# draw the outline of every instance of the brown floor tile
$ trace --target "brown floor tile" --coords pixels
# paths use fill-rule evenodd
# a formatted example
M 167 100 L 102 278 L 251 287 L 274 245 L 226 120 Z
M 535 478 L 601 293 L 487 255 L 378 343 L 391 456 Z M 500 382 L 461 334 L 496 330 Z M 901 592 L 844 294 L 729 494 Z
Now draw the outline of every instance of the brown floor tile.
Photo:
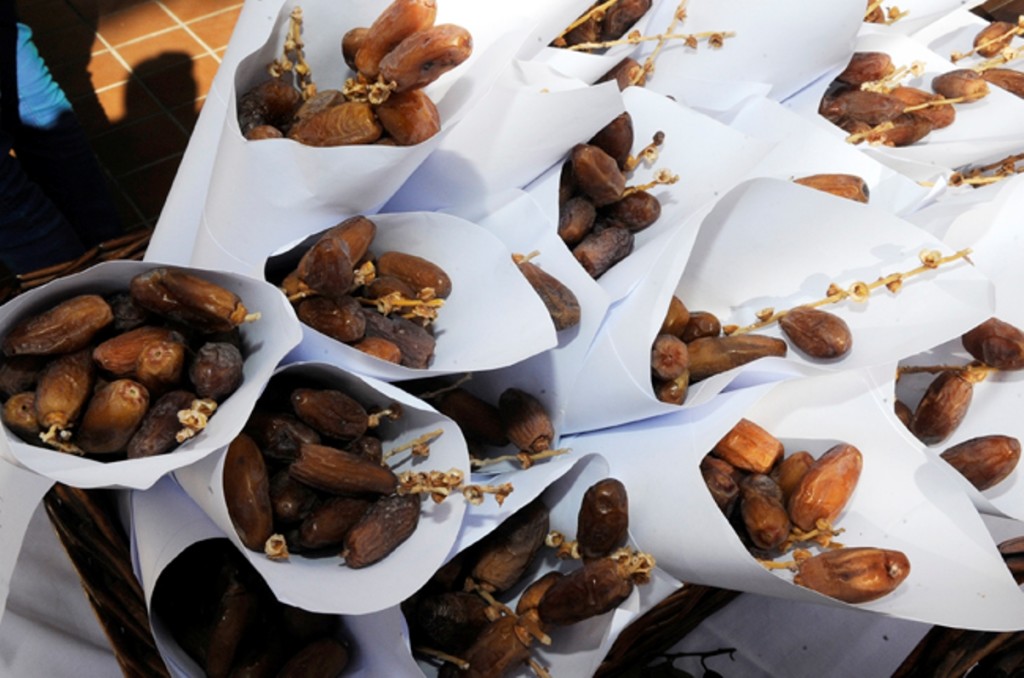
M 118 178 L 138 168 L 184 151 L 187 143 L 187 137 L 177 124 L 166 114 L 160 114 L 135 123 L 119 127 L 94 139 L 92 143 L 102 163 Z
M 159 101 L 167 108 L 173 108 L 179 105 L 193 102 L 199 97 L 207 93 L 219 66 L 218 62 L 211 56 L 206 56 L 193 60 L 183 61 L 170 68 L 148 75 L 142 76 L 142 80 Z
M 178 169 L 181 159 L 181 154 L 143 169 L 138 170 L 120 178 L 119 182 L 126 193 L 138 207 L 146 219 L 153 219 L 159 216 Z
M 242 3 L 237 0 L 161 0 L 163 5 L 185 23 L 193 20 L 228 8 L 241 7 Z
M 207 53 L 204 48 L 182 29 L 179 28 L 141 41 L 118 47 L 116 50 L 137 75 L 144 76 L 176 65 L 183 56 L 190 59 Z
M 113 13 L 100 16 L 98 28 L 98 32 L 106 41 L 115 46 L 173 27 L 177 23 L 155 2 L 150 0 Z
M 87 23 L 66 0 L 33 0 L 29 2 L 18 2 L 18 19 L 32 28 L 34 37 L 80 25 L 87 25 Z
M 69 63 L 87 64 L 92 54 L 105 49 L 105 45 L 97 39 L 91 28 L 84 23 L 64 29 L 44 33 L 36 36 L 34 41 L 47 66 L 53 67 Z
M 189 28 L 205 43 L 213 50 L 217 50 L 227 46 L 241 10 L 240 7 L 217 15 L 199 20 L 188 24 Z

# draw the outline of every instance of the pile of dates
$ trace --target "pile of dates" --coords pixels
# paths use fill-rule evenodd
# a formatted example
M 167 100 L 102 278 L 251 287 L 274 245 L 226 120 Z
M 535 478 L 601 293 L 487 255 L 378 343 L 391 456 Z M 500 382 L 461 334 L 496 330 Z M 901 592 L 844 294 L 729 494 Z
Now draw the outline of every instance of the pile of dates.
M 349 568 L 368 567 L 389 555 L 413 534 L 420 518 L 421 500 L 420 494 L 399 494 L 400 478 L 388 467 L 378 426 L 401 417 L 401 407 L 394 403 L 385 408 L 367 407 L 341 390 L 279 375 L 271 382 L 240 435 L 229 445 L 224 463 L 223 488 L 229 516 L 242 543 L 251 550 L 265 552 L 269 557 L 283 559 L 295 553 L 311 556 L 340 555 Z
M 615 0 L 611 2 L 595 2 L 591 8 L 573 23 L 572 27 L 553 41 L 550 46 L 563 48 L 592 43 L 614 41 L 625 35 L 626 31 L 648 12 L 652 4 L 651 0 Z
M 723 335 L 721 322 L 714 314 L 704 311 L 690 311 L 677 296 L 673 296 L 662 325 L 652 345 L 651 360 L 652 381 L 655 394 L 660 401 L 681 406 L 685 400 L 689 385 L 763 357 L 787 355 L 787 344 L 781 339 L 757 335 Z
M 370 250 L 376 231 L 375 223 L 363 215 L 347 219 L 325 232 L 302 256 L 297 266 L 281 282 L 282 289 L 295 306 L 299 320 L 315 330 L 381 360 L 417 369 L 428 368 L 434 354 L 436 341 L 432 331 L 432 322 L 452 289 L 451 279 L 441 267 L 421 257 L 396 251 L 388 251 L 375 255 Z
M 992 370 L 1013 371 L 1024 369 L 1024 332 L 1011 324 L 994 317 L 961 335 L 961 344 L 976 362 L 964 369 L 951 368 L 940 372 L 929 384 L 921 399 L 913 410 L 898 398 L 895 402 L 896 414 L 913 434 L 925 445 L 937 445 L 951 436 L 967 416 L 973 397 L 975 382 Z M 1019 461 L 1021 449 L 1019 440 L 1012 436 L 993 434 L 973 438 L 950 447 L 940 455 L 980 491 L 989 489 L 1005 480 L 1015 469 Z
M 973 41 L 973 53 L 986 58 L 998 57 L 1009 49 L 1014 36 L 1021 34 L 1023 25 L 1019 17 L 1016 24 L 1004 21 L 998 21 L 992 22 L 977 33 Z M 1007 91 L 1015 96 L 1024 98 L 1024 73 L 1013 69 L 993 67 L 987 68 L 981 72 L 981 76 L 989 83 Z M 953 54 L 954 60 L 963 57 Z
M 4 396 L 3 423 L 24 441 L 106 461 L 146 457 L 168 452 L 200 430 L 217 407 L 240 386 L 243 378 L 244 349 L 237 326 L 254 318 L 236 294 L 194 274 L 176 268 L 160 267 L 134 276 L 127 291 L 107 295 L 81 294 L 19 322 L 3 337 L 0 389 Z
M 579 144 L 572 149 L 569 159 L 563 164 L 559 188 L 559 213 L 558 234 L 585 270 L 595 279 L 600 278 L 605 272 L 633 251 L 634 235 L 655 223 L 661 214 L 661 205 L 657 198 L 646 190 L 627 190 L 625 175 L 634 168 L 635 159 L 631 155 L 634 139 L 632 118 L 627 111 L 618 116 L 585 144 Z M 663 134 L 655 137 L 655 145 L 661 144 Z
M 341 639 L 341 618 L 336 615 L 313 613 L 279 602 L 253 568 L 226 539 L 211 539 L 193 544 L 175 559 L 162 573 L 153 592 L 152 606 L 154 613 L 178 644 L 202 669 L 208 678 L 226 678 L 230 676 L 275 676 L 282 678 L 334 677 L 340 675 L 349 664 L 350 648 Z
M 944 101 L 953 99 L 957 103 L 967 103 L 979 100 L 989 94 L 988 84 L 983 74 L 970 69 L 956 69 L 935 77 L 931 82 L 932 92 L 884 81 L 896 70 L 890 56 L 882 52 L 855 52 L 845 70 L 830 84 L 820 103 L 819 113 L 837 126 L 872 143 L 898 147 L 910 145 L 922 139 L 933 130 L 947 127 L 954 122 L 956 114 L 953 104 Z
M 763 560 L 773 559 L 789 552 L 799 544 L 813 542 L 822 547 L 817 556 L 802 548 L 794 551 L 794 583 L 848 603 L 863 603 L 885 596 L 897 588 L 910 573 L 909 559 L 901 551 L 869 547 L 839 547 L 831 541 L 834 522 L 844 510 L 858 483 L 863 463 L 860 451 L 848 443 L 838 443 L 816 458 L 805 450 L 786 455 L 783 443 L 754 422 L 743 418 L 701 461 L 701 474 L 714 500 L 752 554 Z
M 448 676 L 495 677 L 505 675 L 530 662 L 533 643 L 552 644 L 549 630 L 569 626 L 613 610 L 628 597 L 637 583 L 645 583 L 654 559 L 624 547 L 628 529 L 628 498 L 624 486 L 615 478 L 606 478 L 587 488 L 578 513 L 577 541 L 565 544 L 557 533 L 549 531 L 549 511 L 539 499 L 525 506 L 477 544 L 457 556 L 434 575 L 428 583 L 402 606 L 410 627 L 414 645 L 426 659 L 442 656 L 447 660 L 439 675 Z M 559 545 L 558 557 L 578 560 L 578 566 L 565 572 L 553 569 L 525 587 L 514 607 L 498 602 L 523 584 L 544 544 Z
M 247 139 L 254 140 L 285 137 L 310 146 L 335 146 L 361 144 L 415 145 L 434 136 L 441 128 L 440 116 L 434 103 L 422 89 L 463 62 L 472 54 L 472 37 L 465 28 L 452 24 L 434 25 L 437 9 L 435 0 L 394 0 L 369 27 L 353 28 L 341 39 L 341 51 L 345 62 L 355 73 L 343 90 L 322 90 L 305 100 L 299 89 L 278 77 L 265 81 L 244 94 L 238 102 L 238 116 L 241 132 Z

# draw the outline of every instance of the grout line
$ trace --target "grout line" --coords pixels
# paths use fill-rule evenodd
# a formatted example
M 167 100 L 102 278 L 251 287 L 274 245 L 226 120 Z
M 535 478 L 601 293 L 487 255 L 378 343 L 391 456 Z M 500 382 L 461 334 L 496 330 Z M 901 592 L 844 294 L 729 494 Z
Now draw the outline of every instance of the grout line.
M 217 55 L 213 49 L 204 41 L 184 22 L 160 0 L 154 0 L 157 5 L 166 13 L 183 29 L 219 64 L 222 62 L 221 58 Z
M 185 152 L 176 152 L 160 158 L 134 168 L 115 178 L 118 180 L 126 178 L 138 173 L 175 158 L 182 158 Z
M 126 61 L 116 48 L 112 46 L 97 32 L 97 37 L 109 48 L 111 53 L 115 58 L 129 73 L 129 80 L 134 79 L 141 87 L 155 102 L 159 110 L 170 118 L 173 124 L 188 138 L 192 135 L 185 127 L 170 111 L 143 80 L 142 78 L 135 74 L 134 70 L 130 64 Z

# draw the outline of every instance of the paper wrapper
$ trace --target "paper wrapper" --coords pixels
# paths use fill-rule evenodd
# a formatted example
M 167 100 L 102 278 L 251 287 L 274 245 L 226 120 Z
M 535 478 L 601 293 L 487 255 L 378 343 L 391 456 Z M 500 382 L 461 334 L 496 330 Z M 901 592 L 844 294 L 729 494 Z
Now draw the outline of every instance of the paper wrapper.
M 462 206 L 466 216 L 496 235 L 511 252 L 522 254 L 538 253 L 532 262 L 567 286 L 577 298 L 580 306 L 580 322 L 577 326 L 557 332 L 558 346 L 504 368 L 475 374 L 465 388 L 495 405 L 502 392 L 509 387 L 517 387 L 537 397 L 545 407 L 557 432 L 561 430 L 565 409 L 564 395 L 576 379 L 594 339 L 605 317 L 610 301 L 606 292 L 579 265 L 566 248 L 557 234 L 557 227 L 541 209 L 530 195 L 519 191 L 510 191 L 479 204 Z M 486 468 L 488 473 L 498 470 L 510 470 L 519 466 L 508 464 Z
M 131 498 L 133 567 L 143 586 L 155 643 L 172 677 L 198 677 L 204 673 L 171 636 L 163 622 L 151 609 L 152 594 L 164 569 L 190 546 L 204 540 L 225 538 L 224 534 L 170 478 L 164 478 L 148 492 L 133 492 Z M 401 614 L 397 608 L 390 608 L 377 613 L 345 617 L 343 637 L 350 645 L 353 655 L 345 675 L 367 676 L 380 675 L 408 675 L 416 670 L 409 648 L 409 641 L 402 625 Z M 386 638 L 393 642 L 380 642 Z
M 773 142 L 777 144 L 750 173 L 750 177 L 770 177 L 780 179 L 792 179 L 817 174 L 839 173 L 857 175 L 865 181 L 870 191 L 869 204 L 883 211 L 899 216 L 912 213 L 930 201 L 941 188 L 927 188 L 896 172 L 854 147 L 818 128 L 807 124 L 805 120 L 771 99 L 754 98 L 747 101 L 727 122 L 732 128 L 758 139 Z
M 676 407 L 656 400 L 650 378 L 650 351 L 673 293 L 692 311 L 710 311 L 725 324 L 747 325 L 755 321 L 757 312 L 764 308 L 787 309 L 824 298 L 831 282 L 845 289 L 856 281 L 873 282 L 880 277 L 920 267 L 919 252 L 934 249 L 951 254 L 940 242 L 899 219 L 874 208 L 783 181 L 759 178 L 742 184 L 721 199 L 700 226 L 700 232 L 687 258 L 674 245 L 665 247 L 663 257 L 629 297 L 611 311 L 569 400 L 568 431 L 590 430 L 675 411 Z M 826 307 L 847 322 L 855 341 L 845 358 L 833 362 L 810 359 L 791 347 L 786 358 L 763 358 L 690 385 L 684 408 L 704 404 L 742 376 L 748 383 L 822 371 L 838 371 L 894 362 L 967 330 L 991 315 L 992 284 L 965 262 L 955 262 L 905 282 L 898 295 L 878 290 L 864 305 L 848 301 Z M 756 331 L 760 335 L 783 337 L 777 324 Z M 610 398 L 617 404 L 612 412 L 598 403 Z
M 934 130 L 921 140 L 909 146 L 893 147 L 861 145 L 865 152 L 914 180 L 925 181 L 933 179 L 937 172 L 946 172 L 982 158 L 1000 157 L 1020 150 L 1020 141 L 1024 133 L 1024 101 L 993 85 L 988 96 L 972 103 L 955 104 L 956 116 L 954 123 L 942 129 Z M 930 91 L 933 78 L 943 73 L 968 66 L 963 62 L 955 65 L 948 61 L 948 55 L 936 54 L 912 39 L 904 36 L 867 33 L 858 38 L 854 51 L 876 51 L 888 53 L 896 67 L 921 62 L 925 65 L 923 75 L 903 80 L 903 84 Z M 821 98 L 834 77 L 846 66 L 849 59 L 787 101 L 787 105 L 807 119 L 813 120 L 838 138 L 844 139 L 848 134 L 818 114 Z
M 40 475 L 75 487 L 90 488 L 100 487 L 144 489 L 154 484 L 161 476 L 200 460 L 231 441 L 241 429 L 259 395 L 279 362 L 301 339 L 301 331 L 293 311 L 276 288 L 264 282 L 237 275 L 214 271 L 186 268 L 190 272 L 222 286 L 238 295 L 251 312 L 259 311 L 261 318 L 239 326 L 245 357 L 243 381 L 239 388 L 216 409 L 205 429 L 167 454 L 145 458 L 106 462 L 97 461 L 25 443 L 6 429 L 0 443 L 4 455 Z M 156 267 L 152 264 L 128 261 L 114 261 L 99 264 L 81 273 L 61 278 L 17 298 L 7 304 L 0 325 L 0 336 L 4 336 L 22 319 L 46 310 L 78 294 L 93 293 L 104 295 L 115 292 L 127 292 L 132 277 Z
M 573 439 L 574 448 L 603 455 L 632 494 L 646 499 L 631 506 L 631 532 L 639 547 L 653 554 L 662 568 L 680 580 L 803 601 L 871 611 L 917 621 L 969 629 L 1015 630 L 1024 622 L 1019 590 L 1011 578 L 980 518 L 958 484 L 889 423 L 890 397 L 874 388 L 865 373 L 858 371 L 791 381 L 769 387 L 733 392 L 706 407 Z M 856 446 L 863 455 L 863 470 L 855 492 L 834 525 L 845 530 L 837 540 L 848 546 L 867 546 L 901 550 L 912 564 L 909 576 L 893 593 L 871 602 L 851 606 L 794 584 L 788 571 L 767 571 L 748 553 L 705 487 L 699 469 L 700 458 L 743 416 L 757 423 L 785 443 L 788 454 L 805 448 L 817 458 L 839 440 Z
M 308 147 L 286 139 L 248 142 L 241 136 L 233 103 L 229 105 L 218 147 L 205 209 L 193 253 L 193 263 L 211 265 L 222 262 L 217 249 L 229 249 L 239 261 L 224 262 L 248 274 L 278 247 L 306 236 L 337 216 L 376 211 L 414 171 L 446 134 L 483 96 L 526 38 L 526 21 L 502 16 L 480 5 L 460 0 L 439 3 L 437 23 L 459 23 L 473 35 L 474 52 L 468 61 L 425 88 L 437 106 L 443 124 L 440 134 L 413 147 L 352 146 L 324 148 Z M 293 6 L 302 4 L 306 56 L 319 89 L 340 88 L 349 73 L 339 58 L 340 37 L 352 27 L 370 25 L 389 2 L 374 0 L 346 4 L 343 18 L 337 4 L 326 0 L 297 3 L 290 0 L 283 4 L 263 46 L 239 63 L 233 87 L 222 95 L 231 102 L 265 78 L 265 66 L 280 54 Z
M 534 642 L 531 656 L 553 676 L 592 676 L 622 629 L 638 616 L 652 607 L 680 586 L 679 582 L 660 569 L 655 569 L 651 583 L 634 587 L 633 593 L 615 610 L 569 626 L 548 628 L 553 643 L 547 647 Z M 561 532 L 571 539 L 575 537 L 578 510 L 584 493 L 594 483 L 609 476 L 608 464 L 597 455 L 589 454 L 577 459 L 577 463 L 542 494 L 542 501 L 550 510 L 550 529 Z M 517 586 L 497 598 L 514 608 L 523 589 L 553 569 L 568 573 L 581 566 L 580 560 L 559 561 L 554 555 L 554 548 L 542 547 Z M 506 674 L 511 678 L 524 678 L 534 674 L 524 665 Z M 428 675 L 435 675 L 431 667 L 420 664 Z
M 634 153 L 648 144 L 656 132 L 664 131 L 664 141 L 652 166 L 640 165 L 628 178 L 627 185 L 637 186 L 651 181 L 658 170 L 665 169 L 680 177 L 676 184 L 656 186 L 649 191 L 658 198 L 662 208 L 660 218 L 651 226 L 636 234 L 633 252 L 597 280 L 615 303 L 625 296 L 643 276 L 651 271 L 668 234 L 687 228 L 685 222 L 695 212 L 727 191 L 757 163 L 770 148 L 708 117 L 685 108 L 665 97 L 646 89 L 632 87 L 623 92 L 626 108 L 632 118 L 634 130 Z M 552 222 L 558 223 L 558 189 L 561 166 L 560 162 L 527 188 Z
M 676 33 L 733 32 L 736 36 L 726 38 L 722 49 L 712 49 L 703 40 L 695 51 L 678 40 L 667 43 L 655 62 L 655 72 L 645 87 L 660 93 L 674 96 L 682 102 L 699 108 L 701 95 L 699 88 L 686 85 L 688 79 L 710 80 L 743 88 L 754 82 L 771 84 L 770 98 L 782 101 L 828 70 L 847 60 L 864 13 L 858 3 L 766 3 L 754 0 L 727 3 L 687 3 L 685 20 L 676 27 Z M 669 0 L 658 4 L 651 25 L 656 34 L 668 27 L 679 2 Z M 656 48 L 656 42 L 645 43 L 636 57 L 640 62 Z
M 433 325 L 437 341 L 434 358 L 427 369 L 416 369 L 393 364 L 368 355 L 305 326 L 303 342 L 288 356 L 288 361 L 317 360 L 333 363 L 353 371 L 389 381 L 497 368 L 511 364 L 542 352 L 556 344 L 555 332 L 548 313 L 540 299 L 512 261 L 511 254 L 498 239 L 472 223 L 451 215 L 425 212 L 372 216 L 378 228 L 371 249 L 376 255 L 391 250 L 417 255 L 439 265 L 451 278 L 452 290 Z M 290 253 L 296 264 L 304 249 Z
M 465 509 L 465 500 L 456 493 L 440 504 L 424 499 L 418 526 L 412 536 L 387 557 L 375 564 L 361 569 L 346 568 L 338 558 L 308 558 L 295 554 L 287 561 L 272 561 L 262 553 L 250 551 L 243 546 L 231 522 L 224 499 L 223 471 L 226 450 L 178 472 L 174 476 L 189 495 L 232 541 L 255 567 L 281 601 L 313 611 L 349 614 L 368 614 L 395 605 L 416 591 L 443 562 L 458 534 Z M 302 362 L 281 368 L 279 374 L 340 390 L 366 405 L 375 404 L 384 406 L 397 401 L 403 408 L 403 416 L 396 422 L 383 422 L 380 429 L 385 452 L 439 428 L 443 433 L 430 444 L 430 455 L 427 460 L 410 464 L 407 460 L 393 467 L 396 472 L 458 469 L 469 478 L 469 463 L 464 440 L 456 425 L 418 400 L 384 382 L 347 373 L 332 365 Z
M 384 211 L 435 210 L 457 206 L 509 188 L 522 188 L 564 157 L 564 149 L 585 142 L 623 110 L 621 96 L 615 82 L 591 87 L 579 80 L 562 76 L 543 64 L 517 61 L 504 70 L 496 85 L 469 114 L 442 139 L 435 150 L 385 206 Z

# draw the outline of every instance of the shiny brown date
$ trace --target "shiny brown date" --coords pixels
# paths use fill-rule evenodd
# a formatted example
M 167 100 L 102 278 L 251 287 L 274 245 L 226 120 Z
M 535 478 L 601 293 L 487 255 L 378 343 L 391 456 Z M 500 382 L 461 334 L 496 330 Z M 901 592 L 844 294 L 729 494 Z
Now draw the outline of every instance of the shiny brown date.
M 372 23 L 360 41 L 354 59 L 354 68 L 369 80 L 375 80 L 379 73 L 381 60 L 404 40 L 414 34 L 430 27 L 434 24 L 437 9 L 435 0 L 394 0 Z
M 737 468 L 760 474 L 767 474 L 783 456 L 784 446 L 780 441 L 759 425 L 748 419 L 743 418 L 713 447 L 712 453 Z
M 411 536 L 417 527 L 420 514 L 421 499 L 419 495 L 399 495 L 392 494 L 383 497 L 376 501 L 355 525 L 347 532 L 342 553 L 346 565 L 351 568 L 360 568 L 369 566 L 388 556 Z
M 521 450 L 533 453 L 539 453 L 551 448 L 555 435 L 554 429 L 550 417 L 538 399 L 523 390 L 515 388 L 507 388 L 499 398 L 498 410 L 508 439 Z
M 273 515 L 270 499 L 269 478 L 263 456 L 253 440 L 245 434 L 240 434 L 229 446 L 224 462 L 223 487 L 225 501 L 231 521 L 243 544 L 251 550 L 262 551 L 266 542 L 273 533 Z
M 60 303 L 44 312 L 21 321 L 4 337 L 2 348 L 5 356 L 24 355 L 51 355 L 72 353 L 88 346 L 96 334 L 113 322 L 113 313 L 108 303 L 99 295 L 81 295 Z
M 376 108 L 376 113 L 381 125 L 391 138 L 400 146 L 409 146 L 421 143 L 437 134 L 441 128 L 440 115 L 433 101 L 422 90 L 414 89 L 392 95 L 382 104 Z
M 911 430 L 918 439 L 928 445 L 936 444 L 946 439 L 956 430 L 967 414 L 973 395 L 973 384 L 963 376 L 954 372 L 944 372 L 936 377 L 929 386 L 914 412 L 911 424 Z
M 626 180 L 615 159 L 596 146 L 585 144 L 578 144 L 572 151 L 571 156 L 572 170 L 577 188 L 592 201 L 595 207 L 603 207 L 620 199 L 625 188 Z
M 401 42 L 380 61 L 380 74 L 384 81 L 396 83 L 395 92 L 399 93 L 427 86 L 444 74 L 460 65 L 470 57 L 473 47 L 472 37 L 466 29 L 454 24 L 441 24 L 413 33 Z
M 176 435 L 182 426 L 178 418 L 179 411 L 188 409 L 196 398 L 195 394 L 184 390 L 175 390 L 160 396 L 148 410 L 138 429 L 128 442 L 127 451 L 129 459 L 139 458 L 163 454 L 173 449 L 178 445 Z
M 813 359 L 832 360 L 844 357 L 852 348 L 852 334 L 848 325 L 843 319 L 836 315 L 820 309 L 803 306 L 793 308 L 779 319 L 779 325 L 789 340 L 801 351 Z
M 634 246 L 634 236 L 629 230 L 621 228 L 607 228 L 599 232 L 592 232 L 573 248 L 572 254 L 591 277 L 595 279 L 599 278 L 613 266 L 631 253 Z
M 494 531 L 481 540 L 475 564 L 472 569 L 472 577 L 489 591 L 502 592 L 515 585 L 532 562 L 535 555 L 542 545 L 549 529 L 549 511 L 539 500 L 534 500 L 505 521 Z
M 629 506 L 627 490 L 622 482 L 614 478 L 607 478 L 596 483 L 587 489 L 582 500 L 578 514 L 576 538 L 581 556 L 586 560 L 606 556 L 626 542 L 629 523 Z
M 546 624 L 563 626 L 573 624 L 607 612 L 618 606 L 629 596 L 633 589 L 633 582 L 620 574 L 618 564 L 608 557 L 585 561 L 583 565 L 554 582 L 544 595 L 537 609 L 541 621 Z
M 1010 436 L 1002 435 L 988 435 L 970 439 L 953 446 L 942 452 L 940 456 L 960 473 L 979 491 L 990 489 L 1004 480 L 1014 471 L 1020 459 L 1021 447 L 1018 439 Z
M 344 440 L 353 440 L 363 435 L 368 427 L 368 414 L 359 402 L 339 390 L 329 389 L 296 388 L 291 395 L 291 404 L 296 415 L 304 422 L 322 435 Z
M 338 494 L 387 494 L 393 492 L 398 484 L 397 478 L 391 470 L 377 463 L 348 452 L 327 446 L 306 443 L 301 445 L 299 456 L 289 467 L 290 474 L 296 479 L 315 489 Z
M 872 601 L 890 593 L 898 587 L 910 573 L 909 559 L 901 551 L 867 547 L 853 547 L 827 551 L 799 562 L 794 583 L 845 602 L 854 604 Z
M 993 317 L 962 335 L 961 342 L 964 348 L 976 359 L 992 367 L 1002 370 L 1017 370 L 1024 369 L 1024 332 L 1009 323 Z
M 855 447 L 844 442 L 832 447 L 811 465 L 803 475 L 789 497 L 787 504 L 790 517 L 795 525 L 806 532 L 814 529 L 820 520 L 831 524 L 844 509 L 857 486 L 863 465 L 862 453 Z
M 783 495 L 781 489 L 769 476 L 762 474 L 752 474 L 744 477 L 739 481 L 740 501 L 740 514 L 747 534 L 757 548 L 771 551 L 779 547 L 788 538 L 791 528 L 791 523 L 783 502 Z

